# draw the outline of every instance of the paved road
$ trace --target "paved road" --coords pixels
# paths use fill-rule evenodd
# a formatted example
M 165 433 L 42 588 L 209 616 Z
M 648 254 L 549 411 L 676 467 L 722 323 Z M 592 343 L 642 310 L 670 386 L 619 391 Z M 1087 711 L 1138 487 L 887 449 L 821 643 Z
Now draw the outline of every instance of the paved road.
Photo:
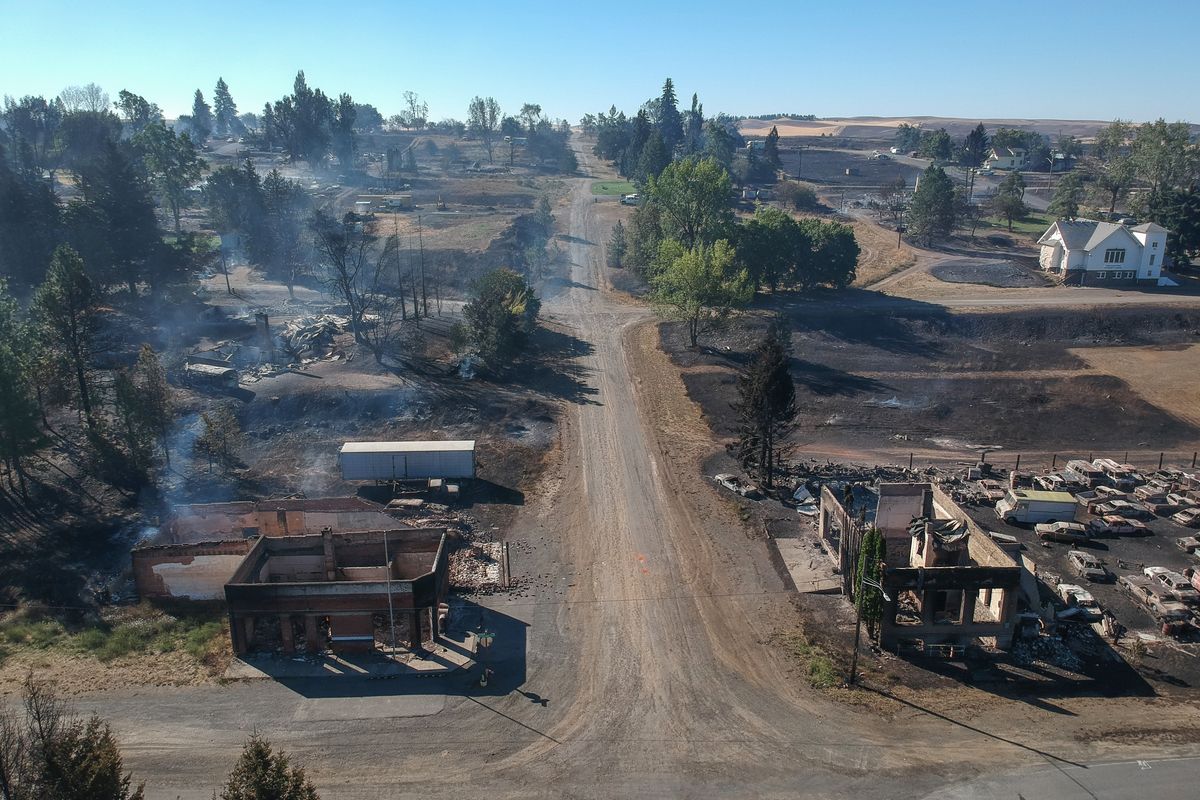
M 993 777 L 949 786 L 928 795 L 926 800 L 1034 800 L 1044 798 L 1058 800 L 1094 800 L 1101 798 L 1116 800 L 1142 800 L 1146 798 L 1195 796 L 1197 777 L 1200 773 L 1200 759 L 1192 757 L 1183 758 L 1104 762 L 1088 765 L 1062 764 L 1006 773 Z
M 516 570 L 525 588 L 461 611 L 464 623 L 496 630 L 493 685 L 481 691 L 471 676 L 407 681 L 319 680 L 111 692 L 84 698 L 82 708 L 103 713 L 115 725 L 130 767 L 149 784 L 148 798 L 208 798 L 232 764 L 247 733 L 256 728 L 305 763 L 326 798 L 387 798 L 419 794 L 429 798 L 838 797 L 923 797 L 983 765 L 1044 764 L 1049 756 L 1015 739 L 1005 739 L 911 706 L 886 719 L 817 696 L 769 640 L 792 612 L 760 544 L 746 539 L 728 505 L 698 481 L 692 464 L 679 469 L 678 454 L 710 446 L 692 407 L 670 401 L 680 390 L 668 369 L 646 361 L 644 311 L 616 301 L 599 287 L 599 228 L 586 181 L 579 180 L 569 209 L 571 280 L 548 297 L 544 309 L 587 345 L 577 367 L 587 389 L 564 417 L 559 481 L 532 495 L 514 527 Z

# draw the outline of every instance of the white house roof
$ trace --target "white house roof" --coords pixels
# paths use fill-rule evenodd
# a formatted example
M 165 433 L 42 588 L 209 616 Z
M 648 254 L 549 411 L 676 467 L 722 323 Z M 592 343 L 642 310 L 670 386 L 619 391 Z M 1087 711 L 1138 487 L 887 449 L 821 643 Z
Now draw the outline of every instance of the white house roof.
M 385 442 L 345 442 L 341 449 L 340 453 L 395 452 L 448 452 L 475 451 L 475 440 L 465 440 L 461 441 L 407 441 Z
M 1039 240 L 1039 243 L 1046 243 L 1056 230 L 1066 250 L 1092 251 L 1104 244 L 1114 235 L 1120 232 L 1135 243 L 1139 244 L 1130 231 L 1146 233 L 1167 233 L 1166 229 L 1152 223 L 1148 223 L 1131 228 L 1115 223 L 1081 219 L 1072 221 L 1061 220 L 1053 224 Z

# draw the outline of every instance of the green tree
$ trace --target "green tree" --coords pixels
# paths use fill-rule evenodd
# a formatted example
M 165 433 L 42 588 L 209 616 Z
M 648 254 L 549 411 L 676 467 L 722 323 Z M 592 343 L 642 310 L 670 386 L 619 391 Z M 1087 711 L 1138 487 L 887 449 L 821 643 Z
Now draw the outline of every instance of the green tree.
M 685 155 L 695 155 L 701 151 L 704 137 L 704 124 L 703 105 L 698 100 L 698 95 L 694 93 L 691 102 L 691 106 L 684 119 L 684 138 L 683 147 Z
M 34 315 L 43 332 L 45 342 L 60 358 L 74 377 L 80 407 L 90 430 L 96 429 L 89 375 L 92 368 L 94 341 L 99 325 L 98 295 L 85 270 L 83 261 L 76 252 L 64 244 L 55 250 L 45 281 L 35 294 L 33 302 Z
M 947 131 L 943 127 L 934 131 L 922 133 L 920 151 L 922 155 L 935 161 L 949 161 L 953 154 L 953 141 Z
M 232 408 L 227 405 L 222 405 L 212 411 L 201 413 L 201 430 L 194 443 L 194 447 L 197 452 L 207 457 L 210 472 L 215 463 L 226 471 L 239 463 L 239 453 L 244 440 L 241 424 Z
M 1097 188 L 1109 206 L 1109 215 L 1113 214 L 1118 203 L 1125 197 L 1136 176 L 1136 163 L 1128 151 L 1133 129 L 1130 123 L 1118 119 L 1097 133 L 1093 159 L 1089 159 L 1087 167 Z
M 960 164 L 965 167 L 974 168 L 979 167 L 984 161 L 988 154 L 989 148 L 989 141 L 985 126 L 980 122 L 964 139 L 961 153 Z
M 618 219 L 612 230 L 606 251 L 606 264 L 612 268 L 618 268 L 623 266 L 628 244 L 624 224 Z
M 275 752 L 268 740 L 255 733 L 248 740 L 238 761 L 222 789 L 220 796 L 222 800 L 320 800 L 315 788 L 307 778 L 303 768 L 292 764 L 290 759 L 284 752 Z
M 1009 232 L 1012 232 L 1014 220 L 1023 218 L 1028 211 L 1024 200 L 1025 182 L 1019 172 L 1014 170 L 1009 173 L 1000 184 L 992 201 L 993 211 L 1000 217 L 1006 220 Z
M 764 144 L 763 159 L 767 166 L 774 170 L 778 170 L 781 166 L 781 162 L 779 150 L 779 136 L 776 125 L 772 127 L 765 140 Z
M 36 347 L 35 335 L 19 316 L 17 303 L 8 290 L 7 282 L 0 277 L 0 455 L 10 476 L 16 476 L 18 485 L 23 489 L 25 483 L 24 458 L 36 451 L 43 439 L 38 424 L 40 410 L 35 395 L 29 363 L 30 349 Z
M 103 286 L 110 287 L 124 283 L 131 298 L 136 297 L 139 283 L 147 279 L 153 284 L 159 282 L 153 268 L 157 266 L 162 242 L 149 187 L 124 146 L 112 141 L 106 143 L 98 157 L 79 168 L 77 178 L 80 196 L 68 205 L 66 217 L 67 239 L 83 257 L 92 276 Z
M 672 240 L 664 241 L 661 246 L 661 266 L 651 278 L 652 299 L 659 312 L 686 323 L 691 347 L 695 347 L 700 333 L 710 324 L 727 316 L 732 310 L 748 303 L 753 295 L 753 288 L 745 271 L 736 269 L 734 249 L 722 238 L 711 245 L 697 244 L 688 249 L 679 242 Z
M 541 302 L 521 275 L 506 267 L 488 272 L 475 286 L 475 298 L 462 308 L 468 341 L 486 365 L 500 374 L 524 351 L 530 337 L 536 328 Z
M 202 145 L 211 135 L 213 130 L 213 119 L 212 112 L 200 89 L 196 89 L 194 94 L 191 121 L 191 126 L 194 140 Z
M 672 78 L 667 77 L 664 83 L 661 94 L 656 103 L 657 119 L 657 128 L 662 137 L 665 149 L 669 158 L 674 152 L 676 147 L 683 141 L 684 133 L 682 118 L 678 109 L 678 102 Z
M 495 137 L 502 114 L 499 104 L 493 97 L 484 98 L 477 96 L 470 101 L 468 109 L 468 129 L 481 140 L 488 154 L 489 163 L 494 163 L 493 153 Z
M 737 146 L 737 141 L 734 136 L 726 127 L 716 120 L 710 120 L 705 123 L 704 147 L 703 152 L 705 156 L 714 160 L 727 170 L 732 166 Z
M 955 193 L 953 183 L 941 168 L 935 165 L 930 165 L 921 176 L 917 187 L 910 202 L 908 212 L 908 234 L 916 239 L 923 239 L 927 246 L 935 239 L 949 235 L 954 228 L 956 221 Z
M 156 104 L 151 103 L 141 96 L 126 90 L 120 90 L 118 101 L 114 104 L 122 117 L 130 133 L 135 135 L 143 131 L 146 127 L 163 121 L 162 112 Z
M 880 531 L 872 525 L 864 532 L 856 565 L 855 586 L 855 602 L 863 623 L 867 626 L 868 636 L 872 640 L 876 639 L 882 615 L 882 599 L 879 590 L 864 584 L 864 579 L 880 583 L 882 576 L 882 566 L 886 558 L 886 543 Z
M 535 130 L 538 123 L 542 118 L 542 108 L 539 104 L 529 103 L 523 104 L 519 113 L 520 118 L 524 124 L 525 130 L 532 134 Z
M 14 285 L 24 288 L 34 286 L 43 279 L 48 261 L 58 239 L 61 215 L 56 196 L 35 170 L 21 168 L 9 160 L 6 149 L 0 144 L 0 245 L 0 274 L 8 277 Z
M 342 169 L 347 170 L 352 169 L 354 165 L 354 155 L 356 148 L 355 122 L 357 112 L 352 97 L 344 93 L 339 96 L 334 117 L 332 123 L 332 144 L 334 152 Z
M 773 291 L 782 284 L 788 283 L 795 272 L 797 258 L 801 248 L 808 245 L 808 241 L 803 241 L 799 225 L 794 218 L 782 210 L 768 206 L 760 206 L 755 214 L 740 227 L 737 242 L 737 254 L 756 290 L 765 286 Z
M 1140 125 L 1131 146 L 1131 156 L 1139 176 L 1149 184 L 1151 195 L 1161 190 L 1169 190 L 1192 183 L 1200 177 L 1197 171 L 1200 166 L 1200 150 L 1192 143 L 1191 126 L 1184 122 L 1168 123 L 1160 118 L 1154 122 Z
M 207 165 L 200 157 L 188 134 L 177 135 L 161 121 L 147 126 L 133 138 L 135 148 L 141 153 L 143 164 L 171 211 L 177 232 L 181 232 L 181 211 L 186 207 L 189 195 L 187 190 L 197 182 Z
M 24 689 L 24 715 L 0 709 L 0 798 L 10 800 L 142 800 L 143 785 L 133 787 L 131 775 L 125 772 L 121 755 L 110 727 L 95 715 L 85 721 L 71 715 L 47 685 L 27 677 Z
M 238 117 L 237 107 L 232 97 L 228 86 L 221 76 L 219 77 L 213 94 L 213 118 L 214 130 L 217 136 L 225 136 L 239 132 L 245 128 Z
M 649 177 L 647 190 L 649 202 L 661 210 L 662 229 L 666 238 L 678 239 L 688 250 L 699 244 L 711 245 L 718 239 L 729 235 L 733 220 L 730 199 L 732 188 L 728 172 L 712 157 L 698 160 L 686 159 L 671 162 L 658 177 Z
M 907 123 L 901 123 L 896 130 L 894 138 L 897 147 L 906 152 L 917 151 L 921 145 L 921 129 L 917 126 Z
M 1176 264 L 1189 262 L 1200 256 L 1200 189 L 1194 184 L 1187 188 L 1166 189 L 1153 193 L 1148 203 L 1148 211 L 1151 219 L 1169 231 L 1166 249 L 1167 256 Z
M 642 150 L 634 177 L 640 184 L 660 175 L 671 161 L 662 136 L 658 131 L 653 131 Z
M 173 415 L 173 394 L 158 356 L 149 345 L 143 344 L 133 368 L 117 370 L 114 380 L 115 406 L 125 444 L 135 464 L 143 468 L 149 467 L 154 446 L 158 445 L 169 465 L 168 438 Z
M 794 281 L 802 290 L 818 286 L 828 286 L 840 289 L 850 285 L 856 276 L 857 262 L 861 251 L 851 226 L 833 221 L 824 221 L 811 218 L 799 221 L 801 230 L 807 237 L 811 255 L 805 260 L 799 259 Z M 808 264 L 808 270 L 800 269 Z
M 1079 210 L 1083 195 L 1083 184 L 1077 174 L 1069 173 L 1062 178 L 1057 185 L 1047 210 L 1059 219 L 1073 220 L 1079 216 Z
M 261 222 L 248 228 L 247 250 L 252 262 L 264 267 L 268 275 L 284 282 L 288 289 L 290 298 L 295 299 L 294 287 L 298 279 L 310 271 L 311 255 L 305 235 L 305 222 L 311 207 L 309 195 L 299 184 L 284 177 L 274 168 L 261 182 L 261 189 L 250 199 L 256 208 L 255 216 L 261 215 Z
M 4 128 L 11 138 L 13 149 L 18 153 L 28 154 L 28 166 L 39 173 L 44 169 L 53 175 L 61 153 L 61 145 L 59 134 L 65 112 L 62 102 L 56 99 L 48 101 L 42 96 L 25 96 L 17 100 L 5 96 L 3 112 L 0 116 Z
M 786 438 L 793 428 L 796 414 L 794 385 L 790 371 L 786 332 L 774 325 L 767 337 L 758 346 L 747 369 L 738 378 L 738 398 L 734 408 L 739 420 L 739 437 L 738 456 L 743 468 L 754 469 L 766 488 L 773 488 L 775 473 L 781 459 Z

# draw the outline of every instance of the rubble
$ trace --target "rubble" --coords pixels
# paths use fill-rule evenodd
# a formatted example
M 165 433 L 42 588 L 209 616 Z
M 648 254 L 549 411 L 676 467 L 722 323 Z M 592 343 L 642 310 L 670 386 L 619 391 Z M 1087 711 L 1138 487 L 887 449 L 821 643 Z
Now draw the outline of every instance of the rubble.
M 1083 662 L 1067 645 L 1057 638 L 1041 636 L 1035 639 L 1019 641 L 1012 648 L 1012 657 L 1015 663 L 1022 666 L 1031 666 L 1039 662 L 1061 668 L 1073 672 L 1080 672 L 1083 668 Z

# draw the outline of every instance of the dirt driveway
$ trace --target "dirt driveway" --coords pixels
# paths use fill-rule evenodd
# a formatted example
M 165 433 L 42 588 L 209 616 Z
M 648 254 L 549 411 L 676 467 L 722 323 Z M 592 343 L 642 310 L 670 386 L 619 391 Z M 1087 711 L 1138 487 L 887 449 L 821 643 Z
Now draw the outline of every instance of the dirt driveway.
M 710 435 L 658 343 L 650 313 L 601 291 L 601 245 L 609 231 L 597 224 L 586 179 L 572 189 L 569 213 L 571 276 L 567 289 L 547 299 L 544 311 L 588 344 L 578 367 L 593 391 L 580 396 L 567 414 L 560 438 L 558 475 L 530 493 L 510 536 L 520 591 L 488 598 L 459 612 L 498 632 L 492 685 L 481 691 L 470 676 L 416 685 L 382 682 L 264 683 L 92 695 L 81 704 L 112 719 L 134 774 L 150 783 L 149 797 L 207 798 L 232 763 L 246 734 L 255 728 L 303 761 L 326 797 L 568 798 L 693 797 L 918 797 L 981 770 L 1103 754 L 1091 740 L 1076 742 L 1070 736 L 1093 712 L 1084 704 L 1063 715 L 983 697 L 957 721 L 928 714 L 918 705 L 890 705 L 887 720 L 811 691 L 773 639 L 794 624 L 794 613 L 760 543 L 746 537 L 732 505 L 701 478 L 698 460 L 712 452 Z M 1162 709 L 1160 724 L 1175 720 L 1171 709 Z M 596 168 L 581 147 L 583 168 Z M 1108 704 L 1108 720 L 1120 718 Z

